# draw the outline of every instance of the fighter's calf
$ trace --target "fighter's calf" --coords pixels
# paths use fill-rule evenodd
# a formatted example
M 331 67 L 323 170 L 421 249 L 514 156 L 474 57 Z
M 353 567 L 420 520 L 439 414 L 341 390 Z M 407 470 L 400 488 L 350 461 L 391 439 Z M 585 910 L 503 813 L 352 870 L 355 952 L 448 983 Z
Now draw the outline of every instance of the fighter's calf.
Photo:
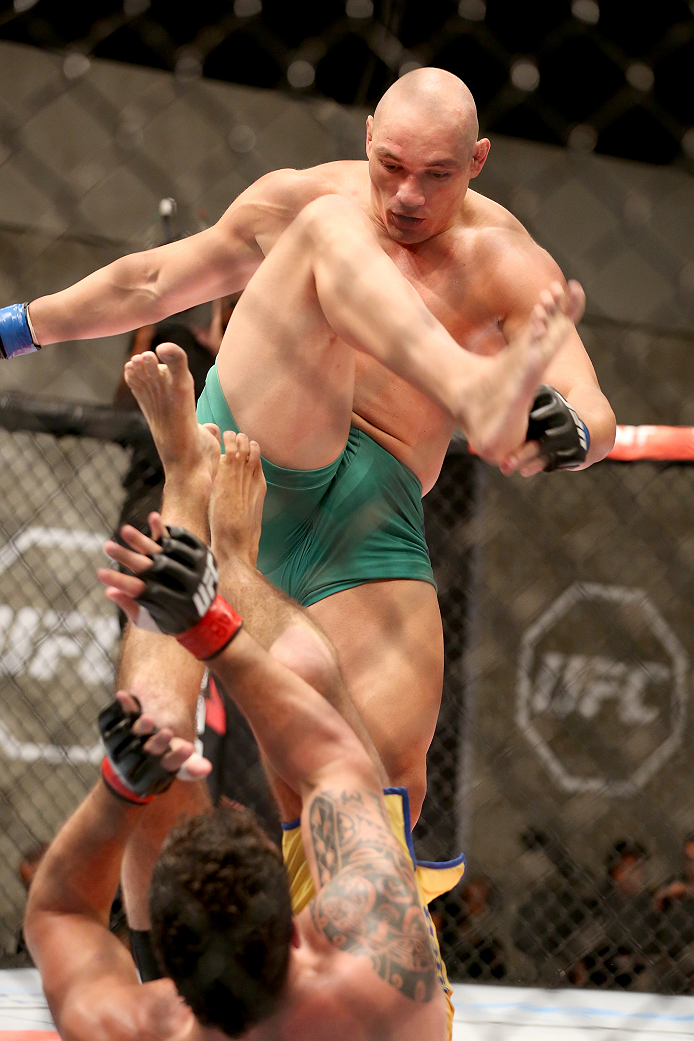
M 204 670 L 203 666 L 195 660 L 171 637 L 134 629 L 130 627 L 125 636 L 118 673 L 118 687 L 137 696 L 144 710 L 153 714 L 161 727 L 170 727 L 176 736 L 194 741 L 197 702 Z

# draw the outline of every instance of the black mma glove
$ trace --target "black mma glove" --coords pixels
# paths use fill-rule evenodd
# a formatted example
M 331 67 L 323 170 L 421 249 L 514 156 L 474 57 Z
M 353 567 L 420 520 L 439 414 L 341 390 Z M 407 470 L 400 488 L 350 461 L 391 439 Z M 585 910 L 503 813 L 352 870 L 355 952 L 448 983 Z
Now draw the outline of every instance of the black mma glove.
M 242 619 L 222 597 L 216 594 L 219 575 L 213 555 L 207 546 L 194 535 L 181 527 L 169 526 L 169 534 L 159 541 L 163 552 L 152 555 L 152 567 L 137 576 L 146 584 L 143 593 L 135 599 L 140 609 L 136 625 L 147 630 L 172 635 L 197 658 L 207 660 L 224 649 L 241 627 Z
M 138 576 L 145 582 L 145 589 L 137 601 L 141 608 L 141 617 L 137 624 L 143 628 L 149 626 L 162 633 L 173 635 L 190 629 L 206 614 L 215 598 L 219 575 L 213 555 L 204 543 L 185 529 L 171 525 L 168 535 L 159 540 L 163 552 L 152 555 L 152 566 Z
M 119 797 L 135 805 L 146 805 L 157 795 L 167 790 L 173 782 L 175 774 L 165 769 L 161 764 L 162 755 L 154 755 L 144 751 L 144 744 L 157 732 L 156 727 L 151 733 L 144 735 L 134 735 L 131 728 L 142 713 L 139 701 L 135 698 L 139 707 L 136 712 L 126 712 L 118 701 L 114 701 L 99 713 L 98 722 L 101 735 L 107 754 L 102 763 L 102 777 L 108 788 Z
M 526 441 L 538 441 L 540 455 L 547 461 L 543 471 L 548 472 L 559 470 L 574 469 L 586 460 L 590 444 L 590 436 L 587 428 L 572 407 L 556 389 L 547 385 L 542 385 L 539 389 L 530 414 Z

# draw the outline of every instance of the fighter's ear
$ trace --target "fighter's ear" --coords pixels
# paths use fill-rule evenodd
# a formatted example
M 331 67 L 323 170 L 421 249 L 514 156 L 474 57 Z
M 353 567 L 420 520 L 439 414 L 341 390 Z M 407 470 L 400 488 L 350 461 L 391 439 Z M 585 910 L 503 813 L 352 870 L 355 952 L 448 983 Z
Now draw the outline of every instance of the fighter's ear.
M 483 167 L 489 152 L 491 145 L 490 139 L 482 138 L 476 142 L 471 159 L 470 170 L 470 177 L 473 178 L 477 176 Z
M 368 115 L 366 121 L 366 150 L 367 158 L 370 158 L 373 133 L 373 115 Z

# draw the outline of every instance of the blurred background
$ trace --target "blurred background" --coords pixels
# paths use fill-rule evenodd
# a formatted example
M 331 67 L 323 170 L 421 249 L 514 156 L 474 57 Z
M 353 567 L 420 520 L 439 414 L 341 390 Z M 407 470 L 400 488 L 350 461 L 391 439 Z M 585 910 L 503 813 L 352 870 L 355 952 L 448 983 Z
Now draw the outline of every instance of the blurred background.
M 168 4 L 144 0 L 67 6 L 54 0 L 18 0 L 0 4 L 0 305 L 60 289 L 118 256 L 197 231 L 215 221 L 246 186 L 268 170 L 364 157 L 364 120 L 385 88 L 409 69 L 432 63 L 462 76 L 477 98 L 482 132 L 493 140 L 490 159 L 473 187 L 509 208 L 587 293 L 588 309 L 580 330 L 628 443 L 638 444 L 652 425 L 694 425 L 694 13 L 683 0 L 635 6 L 622 0 L 520 3 L 507 0 L 352 0 L 314 4 L 277 0 Z M 694 605 L 691 467 L 686 461 L 603 462 L 584 473 L 505 479 L 455 445 L 424 508 L 446 630 L 447 668 L 441 719 L 430 756 L 430 792 L 415 838 L 420 857 L 446 859 L 465 849 L 469 872 L 458 890 L 431 908 L 454 981 L 691 993 L 694 979 L 694 791 L 689 704 Z M 19 932 L 26 887 L 44 844 L 94 781 L 99 754 L 94 716 L 110 695 L 120 628 L 93 582 L 102 542 L 122 518 L 143 519 L 161 494 L 161 471 L 145 426 L 121 380 L 125 356 L 172 337 L 186 348 L 199 385 L 214 356 L 233 302 L 225 299 L 172 318 L 167 326 L 101 341 L 60 345 L 0 367 L 0 942 L 4 965 L 26 963 Z M 214 792 L 249 801 L 273 829 L 274 819 L 252 744 L 223 692 L 208 690 L 205 742 L 215 757 Z

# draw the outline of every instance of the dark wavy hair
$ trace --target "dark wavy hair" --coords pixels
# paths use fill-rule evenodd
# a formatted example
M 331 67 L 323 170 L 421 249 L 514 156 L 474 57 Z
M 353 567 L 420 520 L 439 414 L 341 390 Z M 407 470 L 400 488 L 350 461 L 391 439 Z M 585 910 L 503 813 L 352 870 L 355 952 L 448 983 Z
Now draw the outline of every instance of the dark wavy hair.
M 154 951 L 162 967 L 202 1024 L 219 1029 L 233 1039 L 276 1012 L 287 977 L 292 929 L 292 912 L 288 881 L 280 853 L 248 809 L 219 807 L 212 812 L 188 818 L 170 833 L 155 868 L 150 889 L 151 937 Z

